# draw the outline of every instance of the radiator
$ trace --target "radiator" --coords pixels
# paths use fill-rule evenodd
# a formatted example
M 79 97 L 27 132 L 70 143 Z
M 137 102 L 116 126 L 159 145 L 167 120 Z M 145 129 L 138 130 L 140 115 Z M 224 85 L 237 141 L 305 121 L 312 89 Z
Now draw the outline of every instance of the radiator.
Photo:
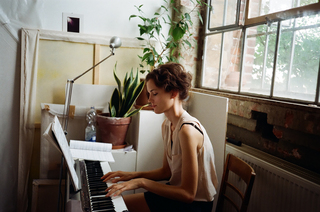
M 226 147 L 226 154 L 230 153 L 242 159 L 252 166 L 256 173 L 256 176 L 249 203 L 248 212 L 320 212 L 320 185 L 313 182 L 319 182 L 318 176 L 316 174 L 312 181 L 286 170 L 282 167 L 290 168 L 289 163 L 280 160 L 272 156 L 244 145 L 240 147 L 227 144 Z M 232 173 L 229 178 L 235 183 L 243 187 L 244 190 L 244 183 L 240 181 L 241 180 Z M 301 171 L 302 176 L 306 174 L 305 171 Z

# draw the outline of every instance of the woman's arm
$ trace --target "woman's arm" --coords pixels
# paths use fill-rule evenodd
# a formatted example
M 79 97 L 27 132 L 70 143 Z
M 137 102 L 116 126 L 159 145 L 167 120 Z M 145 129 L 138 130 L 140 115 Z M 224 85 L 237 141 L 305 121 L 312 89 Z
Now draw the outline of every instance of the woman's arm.
M 182 181 L 180 186 L 175 186 L 162 184 L 149 179 L 143 178 L 138 178 L 122 183 L 113 185 L 107 189 L 109 192 L 107 196 L 116 195 L 120 195 L 123 191 L 135 189 L 139 188 L 143 188 L 158 195 L 163 196 L 168 198 L 182 201 L 187 202 L 193 202 L 197 190 L 198 174 L 197 149 L 201 146 L 203 140 L 203 136 L 196 130 L 191 126 L 186 125 L 181 128 L 179 133 L 181 149 L 182 149 Z M 144 173 L 140 176 L 154 176 L 155 172 L 153 172 L 152 175 L 147 175 L 151 173 Z
M 157 181 L 162 180 L 167 180 L 170 178 L 171 174 L 166 158 L 165 153 L 164 154 L 163 161 L 163 165 L 161 168 L 149 171 L 137 172 L 126 172 L 120 171 L 110 172 L 104 175 L 101 179 L 103 179 L 103 182 L 108 182 L 106 181 L 111 180 L 112 183 L 116 183 L 120 181 L 126 181 L 137 178 L 145 178 L 151 180 Z
M 182 170 L 181 177 L 182 181 L 180 186 L 171 186 L 173 185 L 159 186 L 155 185 L 153 182 L 147 181 L 142 181 L 145 183 L 141 185 L 147 190 L 157 194 L 168 198 L 182 201 L 187 202 L 193 202 L 197 191 L 198 175 L 198 168 L 197 153 L 203 142 L 203 135 L 199 132 L 192 126 L 188 125 L 184 125 L 179 132 L 179 136 L 182 153 Z

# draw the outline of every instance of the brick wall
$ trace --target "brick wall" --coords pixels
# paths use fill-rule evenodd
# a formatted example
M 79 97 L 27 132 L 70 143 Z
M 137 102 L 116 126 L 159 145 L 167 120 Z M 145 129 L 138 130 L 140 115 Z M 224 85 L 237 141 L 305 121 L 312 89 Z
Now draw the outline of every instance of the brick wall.
M 195 88 L 194 90 L 197 91 L 225 97 L 229 98 L 228 107 L 228 112 L 227 137 L 240 141 L 245 144 L 302 167 L 314 172 L 320 174 L 320 111 L 317 107 L 301 105 L 296 105 L 280 102 L 249 97 L 239 96 L 211 91 L 207 91 Z

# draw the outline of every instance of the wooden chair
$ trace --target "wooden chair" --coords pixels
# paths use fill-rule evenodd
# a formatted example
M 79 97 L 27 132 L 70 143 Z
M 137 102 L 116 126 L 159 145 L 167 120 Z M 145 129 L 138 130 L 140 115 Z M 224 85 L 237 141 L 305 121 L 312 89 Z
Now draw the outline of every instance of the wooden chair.
M 256 175 L 254 171 L 251 166 L 242 160 L 231 154 L 228 154 L 226 160 L 225 166 L 224 167 L 224 171 L 221 184 L 216 210 L 216 212 L 219 212 L 223 211 L 224 203 L 226 199 L 234 209 L 239 212 L 243 212 L 247 211 L 249 201 L 254 181 Z M 243 192 L 233 184 L 228 181 L 229 171 L 233 172 L 243 180 L 245 184 L 245 191 Z M 236 202 L 234 197 L 235 195 L 241 201 L 239 206 L 239 200 Z M 228 196 L 226 194 L 227 187 L 232 188 L 228 190 Z M 229 194 L 232 192 L 230 196 Z

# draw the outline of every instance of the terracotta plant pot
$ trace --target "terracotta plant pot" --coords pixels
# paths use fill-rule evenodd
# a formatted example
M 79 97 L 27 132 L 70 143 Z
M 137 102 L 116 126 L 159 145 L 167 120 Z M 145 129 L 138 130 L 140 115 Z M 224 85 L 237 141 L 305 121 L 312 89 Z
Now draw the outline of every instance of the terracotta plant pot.
M 121 118 L 123 117 L 110 117 L 109 113 L 101 113 L 97 115 L 97 124 L 100 130 L 100 134 L 101 136 L 102 142 L 107 143 L 112 143 L 113 147 L 115 147 L 125 145 L 125 140 L 127 132 L 129 125 L 131 122 L 131 117 Z

